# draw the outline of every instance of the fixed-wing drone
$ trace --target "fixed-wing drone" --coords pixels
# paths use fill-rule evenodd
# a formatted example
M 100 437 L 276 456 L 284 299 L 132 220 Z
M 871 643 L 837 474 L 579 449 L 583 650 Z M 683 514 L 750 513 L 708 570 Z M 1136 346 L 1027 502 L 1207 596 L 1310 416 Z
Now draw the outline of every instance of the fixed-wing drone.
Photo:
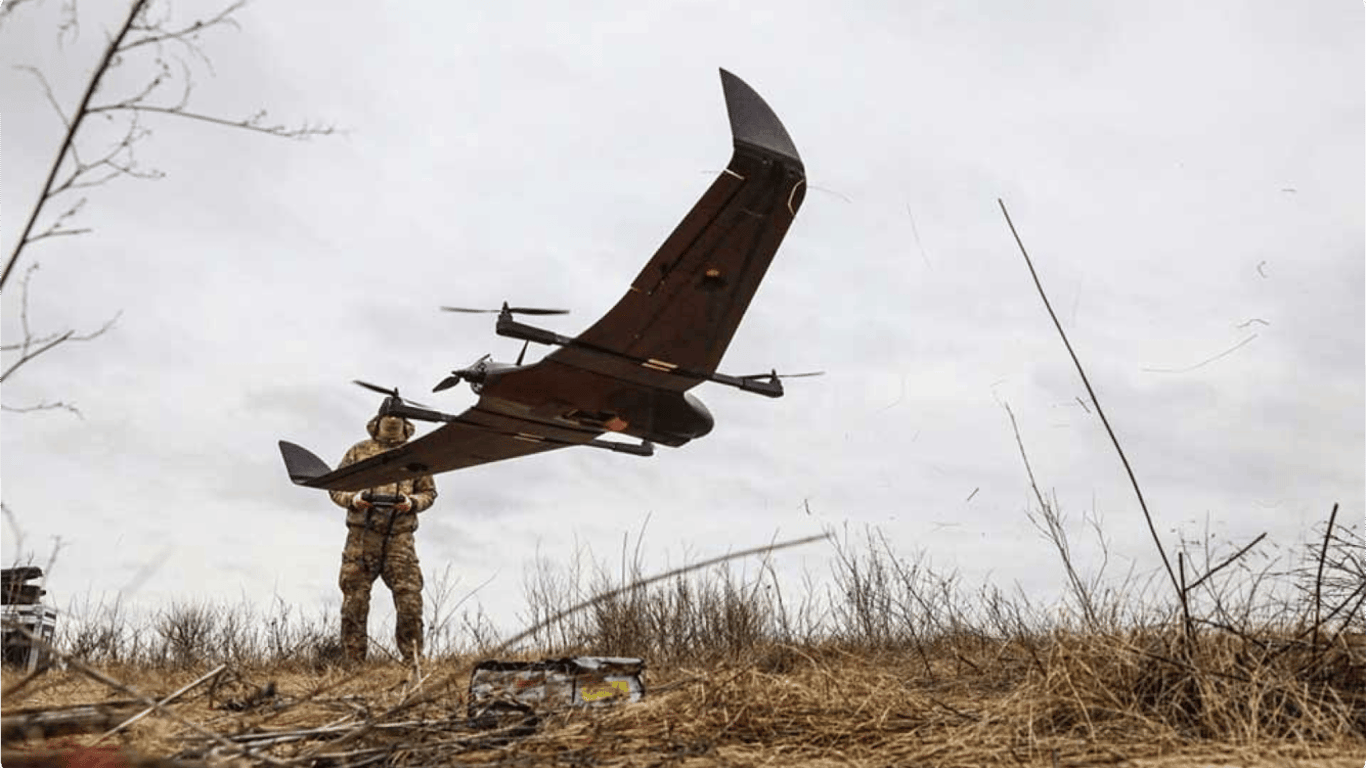
M 805 196 L 804 166 L 783 125 L 762 98 L 736 76 L 720 70 L 735 151 L 729 163 L 633 281 L 623 298 L 586 331 L 572 338 L 516 321 L 515 314 L 551 314 L 559 311 L 503 306 L 496 321 L 497 334 L 528 342 L 557 346 L 547 357 L 530 365 L 497 363 L 486 356 L 437 384 L 436 392 L 466 381 L 480 400 L 460 415 L 445 414 L 405 401 L 389 391 L 380 412 L 412 419 L 444 423 L 438 430 L 386 452 L 335 470 L 306 449 L 282 440 L 279 445 L 290 479 L 301 486 L 344 491 L 367 489 L 416 475 L 438 473 L 570 446 L 590 446 L 642 456 L 652 455 L 654 443 L 677 447 L 709 433 L 715 421 L 704 405 L 686 390 L 708 380 L 769 397 L 779 397 L 784 393 L 779 373 L 733 376 L 715 370 Z M 601 439 L 607 431 L 635 437 L 640 443 Z

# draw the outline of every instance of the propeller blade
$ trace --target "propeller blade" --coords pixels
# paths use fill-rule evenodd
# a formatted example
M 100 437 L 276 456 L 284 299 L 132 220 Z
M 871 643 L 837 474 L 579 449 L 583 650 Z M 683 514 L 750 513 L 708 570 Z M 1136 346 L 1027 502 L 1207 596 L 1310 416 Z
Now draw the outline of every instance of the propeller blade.
M 509 311 L 515 314 L 538 315 L 551 315 L 568 314 L 570 310 L 564 309 L 543 308 L 523 307 L 509 307 Z
M 551 315 L 568 314 L 569 310 L 561 309 L 526 307 L 505 307 L 510 313 L 528 315 Z M 489 309 L 445 306 L 440 306 L 441 310 L 450 312 L 469 313 L 501 313 L 504 309 Z
M 387 389 L 371 383 L 360 380 L 353 380 L 353 383 L 368 390 L 394 398 L 400 401 L 419 408 L 430 409 L 430 407 L 421 403 L 402 397 L 396 387 Z
M 458 373 L 453 373 L 441 381 L 433 388 L 432 392 L 440 392 L 455 386 L 461 382 L 462 378 Z
M 524 341 L 524 345 L 519 354 L 516 361 L 516 365 L 521 366 L 526 352 L 529 345 L 529 339 Z
M 361 387 L 376 393 L 390 396 L 401 399 L 397 388 L 387 389 L 371 383 L 360 380 L 353 380 L 353 383 Z
M 787 374 L 779 374 L 772 370 L 771 372 L 765 373 L 746 375 L 737 377 L 743 379 L 767 379 L 776 378 L 780 379 L 819 376 L 825 375 L 825 371 L 817 371 Z

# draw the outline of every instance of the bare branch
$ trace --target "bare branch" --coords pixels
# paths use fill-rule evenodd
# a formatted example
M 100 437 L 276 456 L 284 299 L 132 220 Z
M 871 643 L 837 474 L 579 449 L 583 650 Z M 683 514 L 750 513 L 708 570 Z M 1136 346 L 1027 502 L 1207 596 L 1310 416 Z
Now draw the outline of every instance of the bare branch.
M 17 344 L 7 345 L 3 351 L 19 352 L 19 358 L 0 374 L 0 382 L 4 381 L 14 374 L 20 367 L 61 344 L 71 341 L 87 341 L 98 337 L 111 328 L 121 314 L 117 314 L 97 330 L 87 334 L 78 334 L 73 330 L 42 336 L 34 335 L 29 323 L 28 310 L 29 285 L 33 274 L 39 269 L 39 264 L 33 264 L 26 271 L 22 282 L 19 318 L 24 339 Z
M 83 121 L 89 104 L 120 48 L 121 44 L 135 20 L 145 7 L 147 0 L 134 0 L 123 25 L 108 46 L 91 79 L 63 139 L 61 146 L 45 180 L 37 202 L 22 230 L 0 276 L 0 291 L 7 282 L 15 264 L 34 227 L 44 205 L 50 197 L 53 183 Z
M 26 71 L 33 75 L 39 82 L 50 105 L 57 114 L 66 128 L 70 129 L 72 125 L 70 121 L 62 110 L 53 92 L 50 84 L 43 73 L 35 67 L 27 65 L 15 65 L 15 69 Z
M 1133 488 L 1164 567 L 1180 599 L 1185 626 L 1191 626 L 1188 602 L 1169 560 L 1143 496 L 1135 475 L 1086 375 L 1084 370 L 1065 333 L 1045 293 L 1038 275 L 1002 200 L 998 199 L 998 203 L 1007 222 L 1009 228 L 1023 256 L 1031 276 L 1048 313 L 1056 328 L 1104 427 L 1114 446 Z
M 144 171 L 138 169 L 134 149 L 136 143 L 151 135 L 151 131 L 141 126 L 135 114 L 122 138 L 98 160 L 87 162 L 80 159 L 77 147 L 73 145 L 70 153 L 74 167 L 66 178 L 54 186 L 48 199 L 69 190 L 99 186 L 115 178 L 125 175 L 143 179 L 154 180 L 164 177 L 164 173 L 155 169 Z M 91 179 L 88 175 L 100 168 L 109 168 L 111 172 Z M 126 155 L 126 160 L 120 160 L 120 155 Z M 31 237 L 30 242 L 39 238 Z
M 25 66 L 38 80 L 48 100 L 61 118 L 67 130 L 45 182 L 0 275 L 0 291 L 5 286 L 25 246 L 45 237 L 86 233 L 90 230 L 61 226 L 61 221 L 35 236 L 34 231 L 46 205 L 59 194 L 81 187 L 98 186 L 123 175 L 154 180 L 165 175 L 159 171 L 137 169 L 132 147 L 149 133 L 139 129 L 137 118 L 143 112 L 163 113 L 284 138 L 299 139 L 334 133 L 335 127 L 306 123 L 296 127 L 264 123 L 265 110 L 244 119 L 232 119 L 186 110 L 194 85 L 188 63 L 176 54 L 185 85 L 178 101 L 172 105 L 147 103 L 154 95 L 175 77 L 163 47 L 172 41 L 184 46 L 184 51 L 202 61 L 212 74 L 212 62 L 198 46 L 200 32 L 221 27 L 241 28 L 233 15 L 245 6 L 245 0 L 234 0 L 209 18 L 171 29 L 169 11 L 153 19 L 150 0 L 133 0 L 127 16 L 116 34 L 112 35 L 78 105 L 69 117 L 62 111 L 49 83 L 40 71 Z M 91 101 L 100 88 L 106 75 L 124 62 L 124 56 L 142 47 L 153 47 L 155 74 L 137 92 L 107 104 L 93 105 Z M 87 115 L 103 112 L 107 118 L 120 111 L 132 112 L 133 120 L 125 136 L 101 159 L 90 163 L 81 158 L 75 139 Z M 70 31 L 78 31 L 74 0 L 63 6 L 64 19 L 59 37 Z M 93 173 L 102 168 L 108 173 Z
M 0 405 L 0 411 L 16 413 L 27 413 L 48 410 L 56 410 L 58 409 L 67 411 L 82 419 L 84 418 L 82 413 L 75 405 L 61 401 L 50 402 L 46 401 L 42 401 L 37 404 L 29 406 L 19 407 L 15 407 L 4 405 Z
M 1259 543 L 1268 535 L 1265 531 L 1248 544 L 1226 559 L 1218 565 L 1211 569 L 1198 579 L 1189 585 L 1188 590 L 1192 591 L 1211 577 L 1216 573 L 1237 560 Z
M 137 104 L 150 96 L 167 81 L 171 75 L 169 67 L 163 59 L 157 58 L 155 62 L 158 69 L 157 74 L 137 93 L 124 99 L 118 104 L 121 106 Z M 90 112 L 101 111 L 96 108 L 90 108 Z
M 162 23 L 134 25 L 135 31 L 148 33 L 145 37 L 141 37 L 122 46 L 124 52 L 144 45 L 157 44 L 165 41 L 174 40 L 190 45 L 185 39 L 216 26 L 229 26 L 240 30 L 240 25 L 230 16 L 245 6 L 245 0 L 237 0 L 225 8 L 209 20 L 199 20 L 179 30 L 167 31 L 160 28 Z
M 158 170 L 139 167 L 136 145 L 152 133 L 142 123 L 142 113 L 161 113 L 291 139 L 332 134 L 335 128 L 306 122 L 298 127 L 266 123 L 266 110 L 238 120 L 187 110 L 195 84 L 187 57 L 197 57 L 213 73 L 212 62 L 198 46 L 200 32 L 220 27 L 241 28 L 233 15 L 245 6 L 245 0 L 233 0 L 209 17 L 173 28 L 169 10 L 148 0 L 129 0 L 128 11 L 117 31 L 107 36 L 105 47 L 73 111 L 65 112 L 43 71 L 29 66 L 18 67 L 34 75 L 51 108 L 56 112 L 66 130 L 31 210 L 0 272 L 0 290 L 4 290 L 25 247 L 39 240 L 89 233 L 91 229 L 74 224 L 88 200 L 84 196 L 67 206 L 44 229 L 38 224 L 57 196 L 80 189 L 99 186 L 123 176 L 156 180 L 166 175 Z M 110 329 L 119 317 L 118 313 L 93 332 L 81 334 L 73 330 L 36 335 L 28 322 L 28 286 L 35 264 L 25 273 L 20 313 L 22 341 L 0 346 L 6 357 L 0 381 L 5 381 L 33 360 L 66 343 L 97 338 Z M 122 65 L 131 53 L 141 65 L 152 67 L 142 85 L 126 96 L 103 97 L 104 104 L 93 103 L 110 72 Z M 77 140 L 87 117 L 102 112 L 106 120 L 127 122 L 121 137 L 82 151 Z M 79 34 L 76 0 L 63 0 L 57 44 Z M 44 401 L 24 407 L 0 406 L 10 412 L 63 409 L 80 415 L 75 407 L 63 401 Z M 174 80 L 173 59 L 184 82 L 177 102 L 165 96 L 166 85 Z M 0 24 L 17 6 L 31 0 L 10 0 L 7 6 L 0 5 Z M 173 42 L 184 47 L 167 53 L 164 47 Z M 147 59 L 135 51 L 148 47 Z
M 50 227 L 42 232 L 31 237 L 30 242 L 47 237 L 80 234 L 92 231 L 88 228 L 76 229 L 66 229 L 62 227 L 64 222 L 78 214 L 88 200 L 81 197 L 78 201 L 61 214 L 57 218 Z
M 176 59 L 181 66 L 184 83 L 184 88 L 180 100 L 173 108 L 175 109 L 182 110 L 187 107 L 194 85 L 189 66 L 183 59 Z M 210 68 L 212 75 L 212 66 L 208 62 L 207 56 L 201 56 Z
M 147 105 L 118 103 L 96 107 L 89 111 L 96 112 L 126 111 L 159 113 L 257 132 L 279 137 L 300 140 L 315 136 L 330 135 L 335 132 L 334 126 L 315 126 L 306 122 L 297 128 L 289 128 L 281 124 L 265 126 L 262 122 L 267 112 L 262 110 L 245 119 L 233 120 L 187 111 L 179 107 L 166 107 Z
M 63 236 L 81 235 L 95 231 L 91 228 L 59 229 L 53 227 L 37 235 L 30 237 L 29 242 L 34 242 L 45 238 Z
M 1318 567 L 1315 580 L 1314 611 L 1315 611 L 1314 622 L 1316 629 L 1312 641 L 1317 655 L 1318 635 L 1317 628 L 1320 624 L 1321 600 L 1324 563 L 1326 559 L 1328 548 L 1337 514 L 1340 505 L 1335 503 L 1330 514 L 1321 551 L 1318 560 Z
M 1056 500 L 1051 504 L 1043 497 L 1032 471 L 1013 412 L 1008 403 L 1002 403 L 1009 417 L 1016 440 L 1030 481 L 1030 485 L 1038 503 L 1043 523 L 1032 513 L 1026 513 L 1029 520 L 1058 551 L 1064 566 L 1065 573 L 1084 614 L 1088 627 L 1095 628 L 1098 624 L 1090 592 L 1075 570 L 1062 518 L 1056 507 Z
M 0 383 L 5 380 L 24 364 L 73 337 L 74 331 L 67 331 L 51 341 L 30 351 L 28 345 L 24 345 L 24 352 L 17 361 L 0 373 Z
M 22 287 L 21 297 L 20 320 L 24 335 L 24 345 L 32 344 L 33 337 L 28 322 L 28 291 L 29 283 L 34 272 L 39 268 L 39 264 L 32 264 L 25 272 Z

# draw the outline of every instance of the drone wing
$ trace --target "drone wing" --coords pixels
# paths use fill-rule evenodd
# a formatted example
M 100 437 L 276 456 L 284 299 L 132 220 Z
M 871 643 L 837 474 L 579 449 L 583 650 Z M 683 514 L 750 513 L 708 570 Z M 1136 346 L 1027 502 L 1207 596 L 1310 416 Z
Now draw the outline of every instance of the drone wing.
M 301 447 L 281 441 L 280 448 L 291 478 L 296 484 L 332 490 L 360 490 L 418 474 L 433 474 L 570 446 L 590 444 L 648 456 L 653 439 L 676 446 L 711 430 L 711 417 L 700 404 L 688 401 L 683 393 L 714 373 L 805 195 L 805 167 L 784 127 L 763 99 L 741 80 L 723 69 L 721 77 L 735 150 L 728 165 L 655 253 L 617 304 L 569 345 L 560 347 L 538 363 L 490 377 L 479 403 L 432 433 L 387 453 L 335 470 Z M 609 428 L 645 440 L 641 446 L 624 446 L 595 439 Z
M 801 203 L 805 192 L 804 166 L 785 128 L 762 98 L 735 75 L 721 69 L 721 77 L 733 138 L 734 152 L 730 162 L 636 277 L 624 297 L 571 345 L 554 350 L 545 360 L 595 372 L 627 381 L 681 391 L 702 381 L 700 375 L 714 373 Z M 590 347 L 614 353 L 606 356 Z
M 433 474 L 593 442 L 600 431 L 553 426 L 491 411 L 476 405 L 429 434 L 389 451 L 334 470 L 306 448 L 281 440 L 279 445 L 290 479 L 297 485 L 328 490 L 351 491 L 367 489 L 420 475 Z

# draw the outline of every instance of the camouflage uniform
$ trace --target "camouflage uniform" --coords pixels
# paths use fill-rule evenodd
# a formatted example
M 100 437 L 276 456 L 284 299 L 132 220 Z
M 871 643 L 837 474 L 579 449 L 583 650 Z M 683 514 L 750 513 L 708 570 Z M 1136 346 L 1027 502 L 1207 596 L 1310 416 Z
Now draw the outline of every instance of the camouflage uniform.
M 332 501 L 347 510 L 348 535 L 342 557 L 339 584 L 342 591 L 341 641 L 347 661 L 360 661 L 366 657 L 370 595 L 374 580 L 380 575 L 392 593 L 397 616 L 395 638 L 404 660 L 411 662 L 413 655 L 421 653 L 423 641 L 422 598 L 423 579 L 415 549 L 414 532 L 418 526 L 417 514 L 429 508 L 438 494 L 430 474 L 368 489 L 371 495 L 406 495 L 412 505 L 408 513 L 377 507 L 366 509 L 356 508 L 362 492 L 332 491 Z M 339 466 L 346 466 L 394 448 L 406 441 L 416 431 L 412 423 L 402 419 L 403 437 L 385 442 L 379 434 L 380 416 L 376 416 L 366 425 L 372 439 L 360 442 L 347 451 Z

